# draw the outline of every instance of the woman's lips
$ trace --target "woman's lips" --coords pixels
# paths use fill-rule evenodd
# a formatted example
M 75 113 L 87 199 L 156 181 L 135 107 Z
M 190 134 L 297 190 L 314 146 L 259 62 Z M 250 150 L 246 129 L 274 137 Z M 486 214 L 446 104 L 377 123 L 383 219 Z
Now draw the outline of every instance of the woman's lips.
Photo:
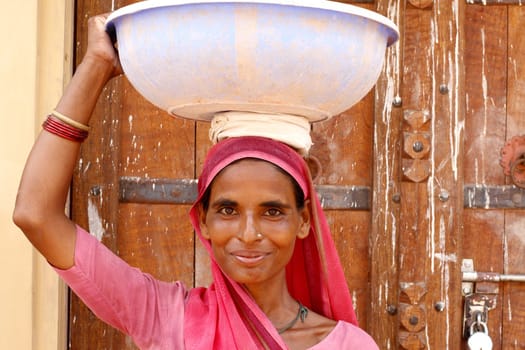
M 246 265 L 255 265 L 264 259 L 268 254 L 264 252 L 256 251 L 234 251 L 230 253 L 235 259 L 242 263 Z

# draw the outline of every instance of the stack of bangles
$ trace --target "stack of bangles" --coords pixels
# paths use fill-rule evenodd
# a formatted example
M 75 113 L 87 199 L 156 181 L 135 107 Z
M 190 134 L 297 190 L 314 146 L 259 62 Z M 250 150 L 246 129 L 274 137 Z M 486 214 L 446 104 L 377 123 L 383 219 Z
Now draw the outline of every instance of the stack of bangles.
M 56 111 L 52 111 L 42 125 L 43 129 L 53 134 L 65 139 L 76 142 L 83 142 L 87 138 L 89 131 L 89 126 L 83 124 L 71 119 L 60 113 Z

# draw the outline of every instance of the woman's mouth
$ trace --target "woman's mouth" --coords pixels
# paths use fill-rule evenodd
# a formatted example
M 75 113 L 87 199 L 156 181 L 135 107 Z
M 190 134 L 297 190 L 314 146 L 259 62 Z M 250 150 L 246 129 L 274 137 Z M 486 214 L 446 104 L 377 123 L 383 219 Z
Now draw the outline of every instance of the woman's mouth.
M 264 259 L 268 254 L 263 252 L 255 251 L 233 251 L 231 254 L 235 259 L 243 264 L 248 265 L 255 265 Z

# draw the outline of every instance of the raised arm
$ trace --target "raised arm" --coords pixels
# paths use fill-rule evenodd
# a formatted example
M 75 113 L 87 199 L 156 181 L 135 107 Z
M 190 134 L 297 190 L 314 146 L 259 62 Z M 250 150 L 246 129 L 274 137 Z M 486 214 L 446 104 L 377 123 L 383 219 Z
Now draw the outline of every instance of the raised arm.
M 74 251 L 76 235 L 75 225 L 65 214 L 65 205 L 73 171 L 79 155 L 80 143 L 66 139 L 44 129 L 38 137 L 27 160 L 18 191 L 13 219 L 31 242 L 51 264 L 59 268 L 70 268 L 74 263 Z M 104 29 L 104 25 L 107 15 L 100 15 L 90 19 L 88 23 L 88 47 L 84 57 L 56 107 L 57 112 L 81 124 L 88 125 L 94 107 L 103 88 L 111 78 L 121 73 L 120 64 L 115 50 Z

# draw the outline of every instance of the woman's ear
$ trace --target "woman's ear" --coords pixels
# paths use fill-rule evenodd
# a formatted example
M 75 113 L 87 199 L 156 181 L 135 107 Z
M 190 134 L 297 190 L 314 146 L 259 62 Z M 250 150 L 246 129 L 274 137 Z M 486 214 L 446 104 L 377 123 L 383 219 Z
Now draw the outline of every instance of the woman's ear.
M 201 203 L 199 203 L 198 208 L 199 228 L 200 228 L 201 234 L 204 238 L 209 240 L 210 239 L 206 223 L 206 212 L 203 207 Z
M 304 206 L 301 210 L 301 216 L 302 222 L 300 226 L 298 234 L 298 238 L 303 239 L 307 237 L 310 231 L 311 220 L 310 201 L 311 200 L 306 200 Z

